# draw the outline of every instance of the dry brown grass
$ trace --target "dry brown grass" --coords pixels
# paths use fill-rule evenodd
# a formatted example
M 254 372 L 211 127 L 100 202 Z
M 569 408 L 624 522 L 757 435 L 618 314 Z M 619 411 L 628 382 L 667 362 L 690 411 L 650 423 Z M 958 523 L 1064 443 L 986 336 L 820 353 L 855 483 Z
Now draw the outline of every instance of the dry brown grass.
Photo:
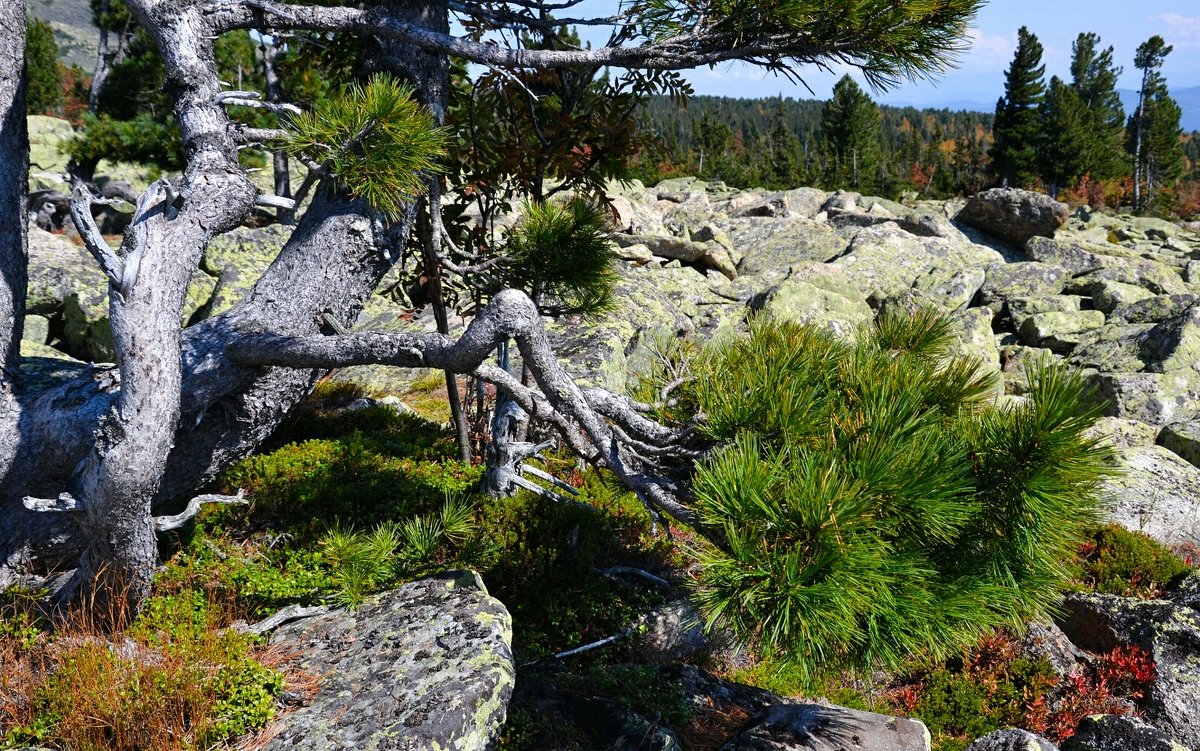
M 0 628 L 0 738 L 75 751 L 187 751 L 210 748 L 273 714 L 272 688 L 278 686 L 279 677 L 252 659 L 257 651 L 237 632 L 224 628 L 222 608 L 194 594 L 160 601 L 138 620 L 119 605 L 101 606 L 95 601 L 61 614 L 53 629 L 34 634 L 28 629 Z M 129 627 L 112 629 L 113 623 Z

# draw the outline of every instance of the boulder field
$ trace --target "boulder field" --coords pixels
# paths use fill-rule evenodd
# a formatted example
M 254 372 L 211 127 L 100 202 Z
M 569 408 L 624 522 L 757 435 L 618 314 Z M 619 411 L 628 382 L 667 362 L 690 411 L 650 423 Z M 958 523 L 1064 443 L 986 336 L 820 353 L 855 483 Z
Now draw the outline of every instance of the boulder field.
M 653 343 L 665 337 L 709 338 L 741 329 L 756 313 L 792 318 L 847 335 L 889 306 L 938 308 L 954 321 L 958 354 L 973 357 L 998 375 L 997 399 L 1021 399 L 1029 388 L 1026 365 L 1048 358 L 1080 368 L 1109 402 L 1108 414 L 1096 428 L 1116 444 L 1124 473 L 1108 482 L 1113 520 L 1186 550 L 1200 547 L 1200 274 L 1200 233 L 1164 220 L 1074 209 L 1040 195 L 1014 190 L 991 190 L 964 201 L 899 203 L 876 197 L 803 188 L 784 192 L 744 191 L 683 177 L 648 188 L 636 182 L 610 187 L 619 278 L 616 310 L 602 318 L 564 317 L 545 321 L 554 347 L 580 380 L 622 391 Z M 337 676 L 325 709 L 294 711 L 272 747 L 308 747 L 286 738 L 326 738 L 314 747 L 409 748 L 485 748 L 495 734 L 514 675 L 503 608 L 472 586 L 456 590 L 440 580 L 376 600 L 373 611 L 303 622 L 274 638 L 336 647 L 330 653 L 304 650 L 311 670 Z M 1141 718 L 1089 717 L 1070 748 L 1200 748 L 1200 581 L 1195 573 L 1171 599 L 1144 602 L 1094 594 L 1068 600 L 1060 627 L 1045 625 L 1060 658 L 1073 661 L 1071 650 L 1135 644 L 1153 655 L 1159 670 Z M 30 302 L 25 347 L 29 369 L 46 382 L 111 357 L 104 280 L 87 255 L 63 236 L 30 229 Z M 928 750 L 929 735 L 919 724 L 739 690 L 686 668 L 697 695 L 735 703 L 751 718 L 730 749 L 871 748 Z M 447 695 L 445 708 L 424 712 L 424 699 L 378 671 L 440 671 L 400 655 L 399 639 L 418 627 L 401 623 L 418 593 L 436 623 L 488 624 L 485 652 L 431 631 L 425 644 L 404 644 L 405 655 L 454 653 L 455 665 L 489 660 L 475 711 Z M 237 230 L 215 240 L 192 284 L 184 324 L 222 312 L 242 297 L 287 238 L 284 227 Z M 392 330 L 432 329 L 432 324 L 381 293 L 364 309 L 358 328 Z M 381 734 L 373 740 L 345 735 L 353 708 L 338 702 L 361 691 L 375 691 L 366 710 Z M 415 375 L 371 367 L 335 374 L 379 390 L 400 392 Z M 416 720 L 443 723 L 450 735 L 427 745 L 394 745 L 386 741 Z M 1021 731 L 1004 731 L 977 741 L 975 749 L 1053 747 L 1046 740 Z M 435 605 L 468 598 L 483 615 Z M 670 732 L 655 735 L 655 748 L 679 748 Z M 331 643 L 332 634 L 352 634 L 352 647 Z M 458 693 L 466 678 L 456 673 L 448 678 Z

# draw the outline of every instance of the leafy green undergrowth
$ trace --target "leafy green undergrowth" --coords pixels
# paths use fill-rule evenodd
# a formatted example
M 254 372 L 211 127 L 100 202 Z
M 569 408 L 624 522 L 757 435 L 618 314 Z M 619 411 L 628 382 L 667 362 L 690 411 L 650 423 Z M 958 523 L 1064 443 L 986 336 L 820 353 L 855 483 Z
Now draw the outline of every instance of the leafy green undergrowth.
M 1093 527 L 1079 553 L 1079 569 L 1075 577 L 1079 588 L 1094 592 L 1136 597 L 1151 597 L 1160 595 L 1167 587 L 1191 570 L 1192 566 L 1161 544 L 1143 533 L 1130 531 L 1116 524 L 1108 524 Z

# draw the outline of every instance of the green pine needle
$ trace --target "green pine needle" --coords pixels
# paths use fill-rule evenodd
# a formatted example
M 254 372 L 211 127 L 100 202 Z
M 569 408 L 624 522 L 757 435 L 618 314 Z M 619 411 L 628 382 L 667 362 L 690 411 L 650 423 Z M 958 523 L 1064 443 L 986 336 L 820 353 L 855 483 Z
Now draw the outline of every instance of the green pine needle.
M 1050 612 L 1068 575 L 1067 563 L 1101 506 L 1100 483 L 1114 471 L 1113 449 L 1086 435 L 1102 408 L 1080 375 L 1046 364 L 1032 373 L 1029 404 L 1001 409 L 988 403 L 995 384 L 973 360 L 945 359 L 950 328 L 944 316 L 921 312 L 911 315 L 886 314 L 850 344 L 820 330 L 781 321 L 756 320 L 746 337 L 714 346 L 692 359 L 697 379 L 684 399 L 708 416 L 707 432 L 721 447 L 697 468 L 691 488 L 702 524 L 722 535 L 727 545 L 700 550 L 697 597 L 711 624 L 722 624 L 763 651 L 810 671 L 831 665 L 890 667 L 915 654 L 946 655 L 999 625 L 1014 625 Z
M 343 96 L 318 101 L 313 110 L 294 116 L 288 125 L 289 135 L 282 145 L 290 155 L 314 161 L 326 168 L 341 188 L 393 219 L 405 201 L 424 192 L 423 175 L 437 170 L 437 159 L 445 153 L 446 129 L 438 127 L 433 115 L 412 99 L 412 87 L 383 74 L 372 77 L 366 85 L 351 85 Z

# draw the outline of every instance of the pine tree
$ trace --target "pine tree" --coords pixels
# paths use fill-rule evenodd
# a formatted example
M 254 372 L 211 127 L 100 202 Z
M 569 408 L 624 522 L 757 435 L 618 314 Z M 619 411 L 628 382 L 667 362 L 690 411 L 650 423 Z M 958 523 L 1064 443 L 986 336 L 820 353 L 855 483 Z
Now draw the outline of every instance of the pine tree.
M 58 48 L 51 26 L 46 22 L 36 19 L 30 19 L 26 25 L 26 63 L 27 101 L 28 111 L 32 114 L 53 114 L 62 104 L 61 77 L 58 59 Z
M 1144 212 L 1153 200 L 1157 189 L 1167 182 L 1176 179 L 1183 173 L 1184 160 L 1180 138 L 1182 131 L 1180 124 L 1181 111 L 1178 105 L 1169 95 L 1165 79 L 1160 72 L 1166 56 L 1174 49 L 1162 37 L 1155 35 L 1138 47 L 1135 57 L 1135 65 L 1143 74 L 1138 106 L 1129 121 L 1127 148 L 1134 158 L 1134 210 Z
M 1038 108 L 1044 95 L 1044 66 L 1041 61 L 1043 49 L 1036 36 L 1023 26 L 1018 33 L 1018 45 L 1013 61 L 1006 73 L 1005 94 L 996 105 L 995 142 L 990 152 L 993 172 L 1001 185 L 1024 186 L 1032 184 L 1037 175 L 1037 145 L 1039 138 L 1039 119 Z
M 1057 197 L 1059 188 L 1073 184 L 1088 171 L 1088 160 L 1091 153 L 1089 133 L 1093 124 L 1090 113 L 1076 91 L 1056 76 L 1052 80 L 1039 110 L 1042 137 L 1039 143 L 1038 154 L 1042 177 L 1051 195 Z
M 866 93 L 847 74 L 834 86 L 832 99 L 825 104 L 821 114 L 820 141 L 829 159 L 826 171 L 826 185 L 836 188 L 850 187 L 859 190 L 876 189 L 879 170 L 881 133 L 881 116 L 878 108 Z
M 1111 179 L 1126 173 L 1127 167 L 1122 157 L 1125 114 L 1116 86 L 1122 69 L 1114 65 L 1112 46 L 1098 53 L 1099 36 L 1090 32 L 1080 34 L 1074 43 L 1071 68 L 1072 80 L 1070 85 L 1087 111 L 1085 125 L 1078 132 L 1082 162 L 1082 174 L 1089 174 L 1098 179 Z

